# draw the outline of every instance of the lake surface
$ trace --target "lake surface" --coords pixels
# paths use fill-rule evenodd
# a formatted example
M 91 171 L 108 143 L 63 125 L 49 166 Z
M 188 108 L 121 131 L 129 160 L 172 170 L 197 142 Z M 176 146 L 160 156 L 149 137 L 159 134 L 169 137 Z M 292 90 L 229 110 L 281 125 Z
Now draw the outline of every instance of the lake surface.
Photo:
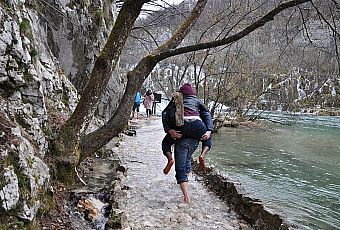
M 231 179 L 239 181 L 247 192 L 251 193 L 253 197 L 261 199 L 267 208 L 279 214 L 297 229 L 340 229 L 340 117 L 332 117 L 303 116 L 296 119 L 297 123 L 291 126 L 271 124 L 276 131 L 250 131 L 231 129 L 226 133 L 213 135 L 213 147 L 207 159 L 209 164 L 213 164 L 225 172 Z

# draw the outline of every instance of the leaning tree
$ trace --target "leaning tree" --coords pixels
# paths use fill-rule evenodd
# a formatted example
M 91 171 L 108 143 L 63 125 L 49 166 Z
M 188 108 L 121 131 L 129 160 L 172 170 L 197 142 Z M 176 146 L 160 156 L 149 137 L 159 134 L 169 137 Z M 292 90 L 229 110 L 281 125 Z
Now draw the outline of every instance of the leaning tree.
M 274 20 L 275 16 L 288 9 L 308 2 L 311 3 L 311 0 L 291 0 L 280 3 L 266 12 L 260 17 L 256 18 L 234 33 L 220 38 L 205 42 L 201 42 L 191 45 L 179 46 L 191 30 L 203 11 L 207 4 L 208 0 L 198 0 L 188 16 L 168 40 L 141 59 L 134 69 L 127 73 L 127 82 L 124 93 L 117 108 L 110 119 L 101 127 L 90 133 L 86 134 L 85 129 L 91 121 L 93 117 L 102 93 L 107 85 L 116 67 L 124 46 L 133 28 L 135 22 L 141 12 L 143 5 L 152 0 L 125 0 L 105 45 L 95 63 L 88 82 L 84 89 L 79 102 L 76 108 L 69 118 L 61 127 L 57 139 L 55 140 L 56 160 L 59 179 L 64 180 L 72 177 L 73 168 L 78 164 L 81 159 L 100 149 L 123 130 L 128 120 L 133 103 L 131 99 L 140 88 L 157 63 L 167 58 L 187 53 L 231 44 L 245 37 L 254 31 L 262 27 L 267 23 Z

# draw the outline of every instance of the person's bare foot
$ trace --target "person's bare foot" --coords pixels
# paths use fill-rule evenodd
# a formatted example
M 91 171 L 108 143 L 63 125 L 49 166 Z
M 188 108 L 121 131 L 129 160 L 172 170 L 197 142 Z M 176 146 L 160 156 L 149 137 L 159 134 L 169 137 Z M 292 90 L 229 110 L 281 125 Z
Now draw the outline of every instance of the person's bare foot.
M 169 160 L 167 164 L 163 170 L 163 172 L 166 176 L 168 174 L 171 168 L 174 163 L 174 160 L 172 159 L 170 160 Z
M 204 172 L 206 168 L 205 164 L 205 160 L 203 156 L 199 156 L 199 170 L 203 172 Z
M 191 202 L 190 198 L 188 197 L 184 197 L 184 202 L 188 204 L 192 203 Z
M 183 194 L 183 198 L 184 202 L 188 204 L 192 202 L 191 201 L 189 193 L 189 189 L 188 182 L 185 181 L 185 182 L 180 183 L 180 187 Z

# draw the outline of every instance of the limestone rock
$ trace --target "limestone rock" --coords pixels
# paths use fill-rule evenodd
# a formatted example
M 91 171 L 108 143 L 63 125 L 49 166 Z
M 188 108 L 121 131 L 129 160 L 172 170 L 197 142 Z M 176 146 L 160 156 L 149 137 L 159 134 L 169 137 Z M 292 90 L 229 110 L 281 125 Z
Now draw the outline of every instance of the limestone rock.
M 48 184 L 50 178 L 49 169 L 45 163 L 38 157 L 38 150 L 34 145 L 34 141 L 23 131 L 12 122 L 4 113 L 0 111 L 0 129 L 3 130 L 3 137 L 0 149 L 1 153 L 0 164 L 0 191 L 0 203 L 2 208 L 6 211 L 10 211 L 15 210 L 18 218 L 27 221 L 32 221 L 41 205 L 39 191 L 44 191 Z
M 50 174 L 48 166 L 43 162 L 50 145 L 49 140 L 76 107 L 79 97 L 77 89 L 82 90 L 93 66 L 95 58 L 103 46 L 116 16 L 111 2 L 101 1 L 72 2 L 66 1 L 49 1 L 50 8 L 60 12 L 53 14 L 49 11 L 38 11 L 37 1 L 17 0 L 0 2 L 0 168 L 0 213 L 6 215 L 10 212 L 12 216 L 15 216 L 26 222 L 32 221 L 42 204 L 40 200 L 50 180 Z M 109 101 L 114 106 L 122 92 L 123 81 L 119 78 L 113 78 L 97 114 L 103 121 L 116 109 L 103 106 Z
M 5 183 L 5 184 L 0 191 L 0 196 L 1 206 L 7 211 L 15 207 L 15 206 L 19 200 L 19 194 L 18 179 L 13 169 L 8 168 L 4 168 L 3 179 Z

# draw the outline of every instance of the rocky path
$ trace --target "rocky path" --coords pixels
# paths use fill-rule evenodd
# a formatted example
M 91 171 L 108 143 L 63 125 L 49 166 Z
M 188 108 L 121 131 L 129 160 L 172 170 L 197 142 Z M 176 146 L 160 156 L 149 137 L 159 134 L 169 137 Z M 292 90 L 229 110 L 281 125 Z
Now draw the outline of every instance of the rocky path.
M 163 175 L 162 170 L 166 163 L 166 158 L 162 155 L 161 148 L 161 141 L 164 135 L 160 118 L 153 118 L 149 120 L 140 120 L 139 123 L 136 136 L 127 137 L 120 147 L 121 156 L 128 169 L 128 174 L 125 183 L 129 188 L 127 195 L 127 205 L 126 209 L 129 225 L 129 229 L 137 230 L 152 229 L 193 229 L 197 230 L 202 229 L 251 229 L 242 221 L 238 220 L 235 213 L 229 209 L 227 205 L 221 202 L 213 193 L 209 191 L 199 182 L 199 178 L 195 175 L 191 176 L 189 183 L 192 203 L 188 204 L 183 203 L 180 189 L 175 180 L 174 166 L 168 175 Z

